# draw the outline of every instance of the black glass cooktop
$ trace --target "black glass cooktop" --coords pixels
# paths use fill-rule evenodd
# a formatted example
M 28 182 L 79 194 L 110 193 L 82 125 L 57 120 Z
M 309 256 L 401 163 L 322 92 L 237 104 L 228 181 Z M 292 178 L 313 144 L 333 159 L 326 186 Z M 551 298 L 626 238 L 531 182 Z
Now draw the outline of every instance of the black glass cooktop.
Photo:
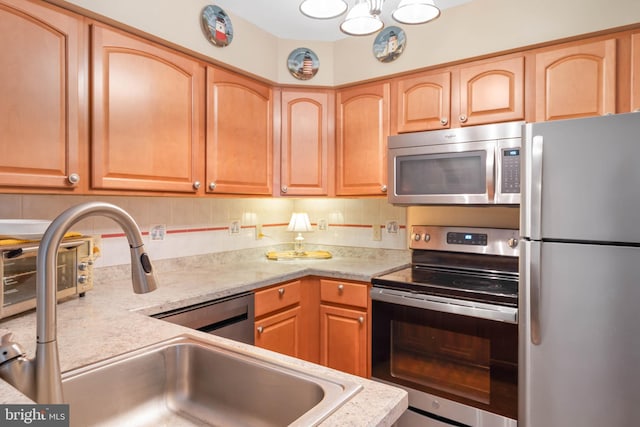
M 467 300 L 486 302 L 517 307 L 518 295 L 518 280 L 517 275 L 507 272 L 486 272 L 457 270 L 452 270 L 444 268 L 419 266 L 414 266 L 384 275 L 373 278 L 372 282 L 374 286 L 423 294 L 442 296 Z

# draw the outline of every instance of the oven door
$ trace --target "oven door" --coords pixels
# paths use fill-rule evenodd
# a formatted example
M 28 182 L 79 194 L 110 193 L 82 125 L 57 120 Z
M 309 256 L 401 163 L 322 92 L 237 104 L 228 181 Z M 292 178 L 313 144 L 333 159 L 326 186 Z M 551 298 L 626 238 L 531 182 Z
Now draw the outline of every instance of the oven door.
M 517 323 L 513 322 L 474 317 L 469 313 L 460 315 L 454 304 L 441 301 L 441 311 L 433 300 L 426 307 L 419 299 L 414 301 L 408 292 L 406 298 L 398 297 L 399 291 L 390 291 L 373 287 L 372 292 L 372 376 L 376 379 L 403 387 L 409 391 L 410 417 L 423 416 L 426 422 L 414 425 L 429 426 L 435 422 L 482 427 L 516 425 L 518 401 L 517 397 L 518 359 Z
M 388 172 L 393 184 L 388 196 L 389 202 L 397 204 L 482 204 L 493 203 L 494 185 L 495 141 L 478 142 L 397 148 L 389 149 Z

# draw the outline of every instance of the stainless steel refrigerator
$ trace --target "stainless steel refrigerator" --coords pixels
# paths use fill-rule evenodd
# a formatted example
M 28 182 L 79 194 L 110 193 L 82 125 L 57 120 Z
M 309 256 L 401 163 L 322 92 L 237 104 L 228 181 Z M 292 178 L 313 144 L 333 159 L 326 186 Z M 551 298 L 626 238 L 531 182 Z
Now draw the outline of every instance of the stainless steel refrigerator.
M 640 112 L 616 115 L 524 125 L 522 156 L 522 199 L 520 217 L 521 236 L 519 302 L 519 427 L 623 427 L 640 426 Z

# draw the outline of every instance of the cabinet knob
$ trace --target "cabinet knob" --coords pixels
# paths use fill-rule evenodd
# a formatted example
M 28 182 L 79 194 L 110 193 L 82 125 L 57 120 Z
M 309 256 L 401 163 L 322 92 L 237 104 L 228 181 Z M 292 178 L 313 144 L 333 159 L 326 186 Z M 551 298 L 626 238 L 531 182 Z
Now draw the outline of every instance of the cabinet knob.
M 466 115 L 463 114 L 459 116 L 459 119 L 461 123 L 463 123 L 467 122 L 468 118 Z
M 443 118 L 440 119 L 440 121 L 441 125 L 446 126 L 448 123 L 448 118 L 443 117 Z
M 199 181 L 195 181 L 193 184 L 193 188 L 196 190 L 198 190 L 201 186 L 201 182 Z
M 342 293 L 344 289 L 344 285 L 343 284 L 339 284 L 337 288 L 340 294 L 341 293 Z
M 285 291 L 285 289 L 283 288 L 279 288 L 278 291 L 279 295 L 282 296 L 284 295 Z
M 257 332 L 260 334 L 262 334 L 264 329 L 263 328 L 262 326 L 258 326 L 257 328 Z
M 80 175 L 76 173 L 71 173 L 67 178 L 68 182 L 73 185 L 75 185 L 79 183 L 80 179 Z
M 209 190 L 214 191 L 216 187 L 216 183 L 214 182 L 210 182 L 208 188 L 209 186 Z
M 281 192 L 283 193 L 287 193 L 288 189 L 288 187 L 286 186 L 282 186 L 281 188 Z
M 381 191 L 384 193 L 388 192 L 387 191 L 387 185 L 382 185 L 381 187 Z
M 364 318 L 365 317 L 362 316 L 358 317 L 358 322 L 361 324 L 365 323 L 364 322 Z

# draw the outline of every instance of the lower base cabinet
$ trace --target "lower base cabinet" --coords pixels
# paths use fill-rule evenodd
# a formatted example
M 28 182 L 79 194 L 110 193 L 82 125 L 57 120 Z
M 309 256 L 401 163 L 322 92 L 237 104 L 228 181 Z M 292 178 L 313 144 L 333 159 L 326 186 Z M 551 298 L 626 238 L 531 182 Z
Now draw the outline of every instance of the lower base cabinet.
M 367 311 L 348 309 L 323 304 L 320 306 L 321 328 L 320 334 L 321 340 L 321 364 L 328 367 L 363 377 L 368 377 L 367 366 L 368 355 L 367 338 Z
M 370 374 L 370 329 L 369 312 L 370 308 L 369 283 L 313 277 L 306 277 L 299 280 L 279 284 L 255 291 L 255 342 L 256 346 L 324 365 L 334 369 L 368 378 Z
M 256 346 L 274 351 L 294 357 L 300 357 L 300 346 L 298 337 L 300 336 L 300 316 L 301 306 L 296 306 L 282 312 L 263 318 L 258 322 L 256 322 L 255 341 Z

